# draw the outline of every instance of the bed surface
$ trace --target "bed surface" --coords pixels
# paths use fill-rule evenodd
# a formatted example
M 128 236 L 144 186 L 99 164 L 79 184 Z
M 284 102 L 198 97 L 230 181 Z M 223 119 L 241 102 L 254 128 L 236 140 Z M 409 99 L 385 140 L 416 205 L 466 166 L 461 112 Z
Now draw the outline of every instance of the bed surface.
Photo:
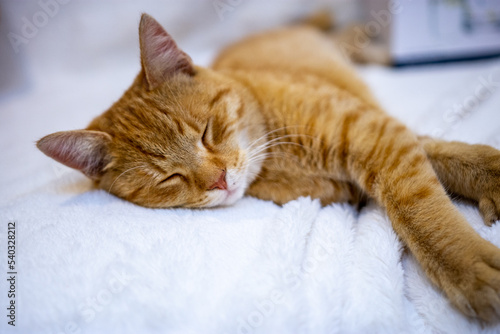
M 431 285 L 411 255 L 407 254 L 394 233 L 384 211 L 372 203 L 359 212 L 349 205 L 337 204 L 321 208 L 318 201 L 303 197 L 281 207 L 248 196 L 232 207 L 206 210 L 163 210 L 145 209 L 119 199 L 102 190 L 93 190 L 90 183 L 83 175 L 53 162 L 36 149 L 34 141 L 51 132 L 81 128 L 118 98 L 139 69 L 137 48 L 124 40 L 113 47 L 105 47 L 106 36 L 96 36 L 101 44 L 86 52 L 83 46 L 63 57 L 50 34 L 57 28 L 48 26 L 13 62 L 22 62 L 21 83 L 0 97 L 0 234 L 3 258 L 0 264 L 3 278 L 7 271 L 6 255 L 7 222 L 16 221 L 16 236 L 18 284 L 16 329 L 7 325 L 4 315 L 0 327 L 2 333 L 116 333 L 429 333 L 499 333 L 500 327 L 481 327 L 455 311 L 441 293 Z M 358 69 L 388 111 L 419 133 L 472 143 L 485 143 L 500 149 L 500 60 L 396 69 L 368 66 Z M 178 32 L 180 40 L 197 64 L 207 65 L 219 46 L 206 46 L 206 37 L 221 32 L 213 30 L 195 38 Z M 485 238 L 500 247 L 500 223 L 485 228 L 476 208 L 467 203 L 455 202 L 470 223 Z M 0 279 L 0 305 L 7 305 L 7 281 Z M 133 16 L 130 32 L 139 19 L 135 12 L 113 18 L 113 23 Z M 51 24 L 64 26 L 66 20 L 61 13 Z M 43 41 L 49 41 L 55 49 L 40 51 Z M 205 41 L 204 47 L 194 47 L 198 39 Z M 68 15 L 77 11 L 68 3 Z M 82 35 L 81 43 L 85 44 L 90 35 Z M 77 19 L 88 20 L 82 13 Z M 118 57 L 117 51 L 127 53 Z

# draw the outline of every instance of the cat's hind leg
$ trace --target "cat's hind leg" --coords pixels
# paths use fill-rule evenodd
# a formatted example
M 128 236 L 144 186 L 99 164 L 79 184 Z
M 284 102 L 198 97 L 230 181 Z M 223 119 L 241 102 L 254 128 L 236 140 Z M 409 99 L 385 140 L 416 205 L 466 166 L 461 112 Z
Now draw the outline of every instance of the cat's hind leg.
M 485 145 L 473 145 L 460 142 L 449 142 L 428 137 L 419 137 L 419 140 L 422 144 L 429 160 L 440 181 L 449 193 L 455 194 L 472 200 L 478 203 L 480 211 L 485 223 L 490 226 L 496 221 L 500 219 L 500 152 L 492 147 Z

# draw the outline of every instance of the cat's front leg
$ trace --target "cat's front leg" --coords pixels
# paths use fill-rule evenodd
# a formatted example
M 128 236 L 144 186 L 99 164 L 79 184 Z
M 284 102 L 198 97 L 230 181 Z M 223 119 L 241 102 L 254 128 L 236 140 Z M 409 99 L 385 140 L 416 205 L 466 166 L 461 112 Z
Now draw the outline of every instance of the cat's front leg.
M 467 315 L 487 321 L 500 321 L 500 249 L 480 237 L 472 228 L 451 202 L 436 175 L 421 144 L 413 134 L 397 121 L 388 117 L 384 118 L 379 115 L 358 115 L 354 112 L 345 116 L 344 124 L 348 124 L 348 130 L 340 139 L 338 156 L 346 171 L 370 195 L 385 207 L 395 230 L 417 259 L 431 280 L 442 289 L 455 306 Z M 372 129 L 371 133 L 367 133 L 367 129 Z
M 266 167 L 261 173 L 254 183 L 252 183 L 247 191 L 248 195 L 266 200 L 270 200 L 280 205 L 284 204 L 299 197 L 310 197 L 313 199 L 319 199 L 323 205 L 327 205 L 331 203 L 347 202 L 353 204 L 363 204 L 366 200 L 365 194 L 361 192 L 359 188 L 350 182 L 342 181 L 318 175 L 301 175 L 281 170 L 277 168 L 273 169 Z M 272 162 L 268 162 L 268 164 L 272 166 Z
M 492 147 L 485 145 L 473 145 L 460 142 L 448 142 L 427 137 L 419 137 L 419 141 L 421 142 L 432 165 L 440 180 L 449 192 L 471 199 L 477 202 L 485 223 L 490 226 L 496 221 L 500 219 L 500 152 Z

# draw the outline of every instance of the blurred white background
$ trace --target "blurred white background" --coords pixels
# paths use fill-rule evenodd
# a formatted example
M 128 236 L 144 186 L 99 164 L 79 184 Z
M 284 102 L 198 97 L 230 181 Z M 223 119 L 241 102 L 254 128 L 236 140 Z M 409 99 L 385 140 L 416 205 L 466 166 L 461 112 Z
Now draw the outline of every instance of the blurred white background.
M 321 9 L 335 9 L 339 20 L 348 20 L 357 16 L 357 7 L 354 1 L 344 0 L 331 1 L 326 0 L 256 1 L 240 0 L 136 1 L 127 0 L 123 1 L 113 0 L 102 1 L 92 0 L 3 0 L 0 1 L 1 21 L 0 47 L 1 53 L 1 81 L 2 95 L 19 87 L 20 81 L 23 80 L 24 85 L 37 84 L 36 80 L 42 76 L 48 78 L 57 72 L 80 72 L 101 70 L 110 71 L 115 68 L 119 71 L 126 69 L 132 73 L 138 70 L 138 41 L 137 30 L 141 12 L 147 12 L 153 16 L 174 36 L 177 41 L 194 59 L 198 64 L 207 65 L 212 54 L 223 45 L 254 31 L 281 25 Z

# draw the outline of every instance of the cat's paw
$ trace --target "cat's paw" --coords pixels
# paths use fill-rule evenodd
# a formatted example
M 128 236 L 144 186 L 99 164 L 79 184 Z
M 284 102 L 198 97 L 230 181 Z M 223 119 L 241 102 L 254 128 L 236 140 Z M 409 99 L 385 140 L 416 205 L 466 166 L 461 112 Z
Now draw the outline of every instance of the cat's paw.
M 479 199 L 479 210 L 486 225 L 490 226 L 496 221 L 500 220 L 500 189 L 497 196 L 489 196 L 485 195 Z M 500 183 L 498 187 L 500 188 Z
M 476 181 L 475 182 L 477 192 L 476 194 L 480 212 L 486 225 L 490 226 L 496 221 L 500 220 L 500 151 L 488 146 L 478 145 L 478 166 L 476 167 L 474 172 Z
M 489 323 L 500 322 L 500 250 L 490 243 L 484 242 L 477 249 L 478 251 L 474 257 L 470 259 L 468 270 L 459 273 L 460 279 L 456 280 L 445 289 L 451 301 L 465 314 Z M 455 272 L 455 279 L 457 277 Z

